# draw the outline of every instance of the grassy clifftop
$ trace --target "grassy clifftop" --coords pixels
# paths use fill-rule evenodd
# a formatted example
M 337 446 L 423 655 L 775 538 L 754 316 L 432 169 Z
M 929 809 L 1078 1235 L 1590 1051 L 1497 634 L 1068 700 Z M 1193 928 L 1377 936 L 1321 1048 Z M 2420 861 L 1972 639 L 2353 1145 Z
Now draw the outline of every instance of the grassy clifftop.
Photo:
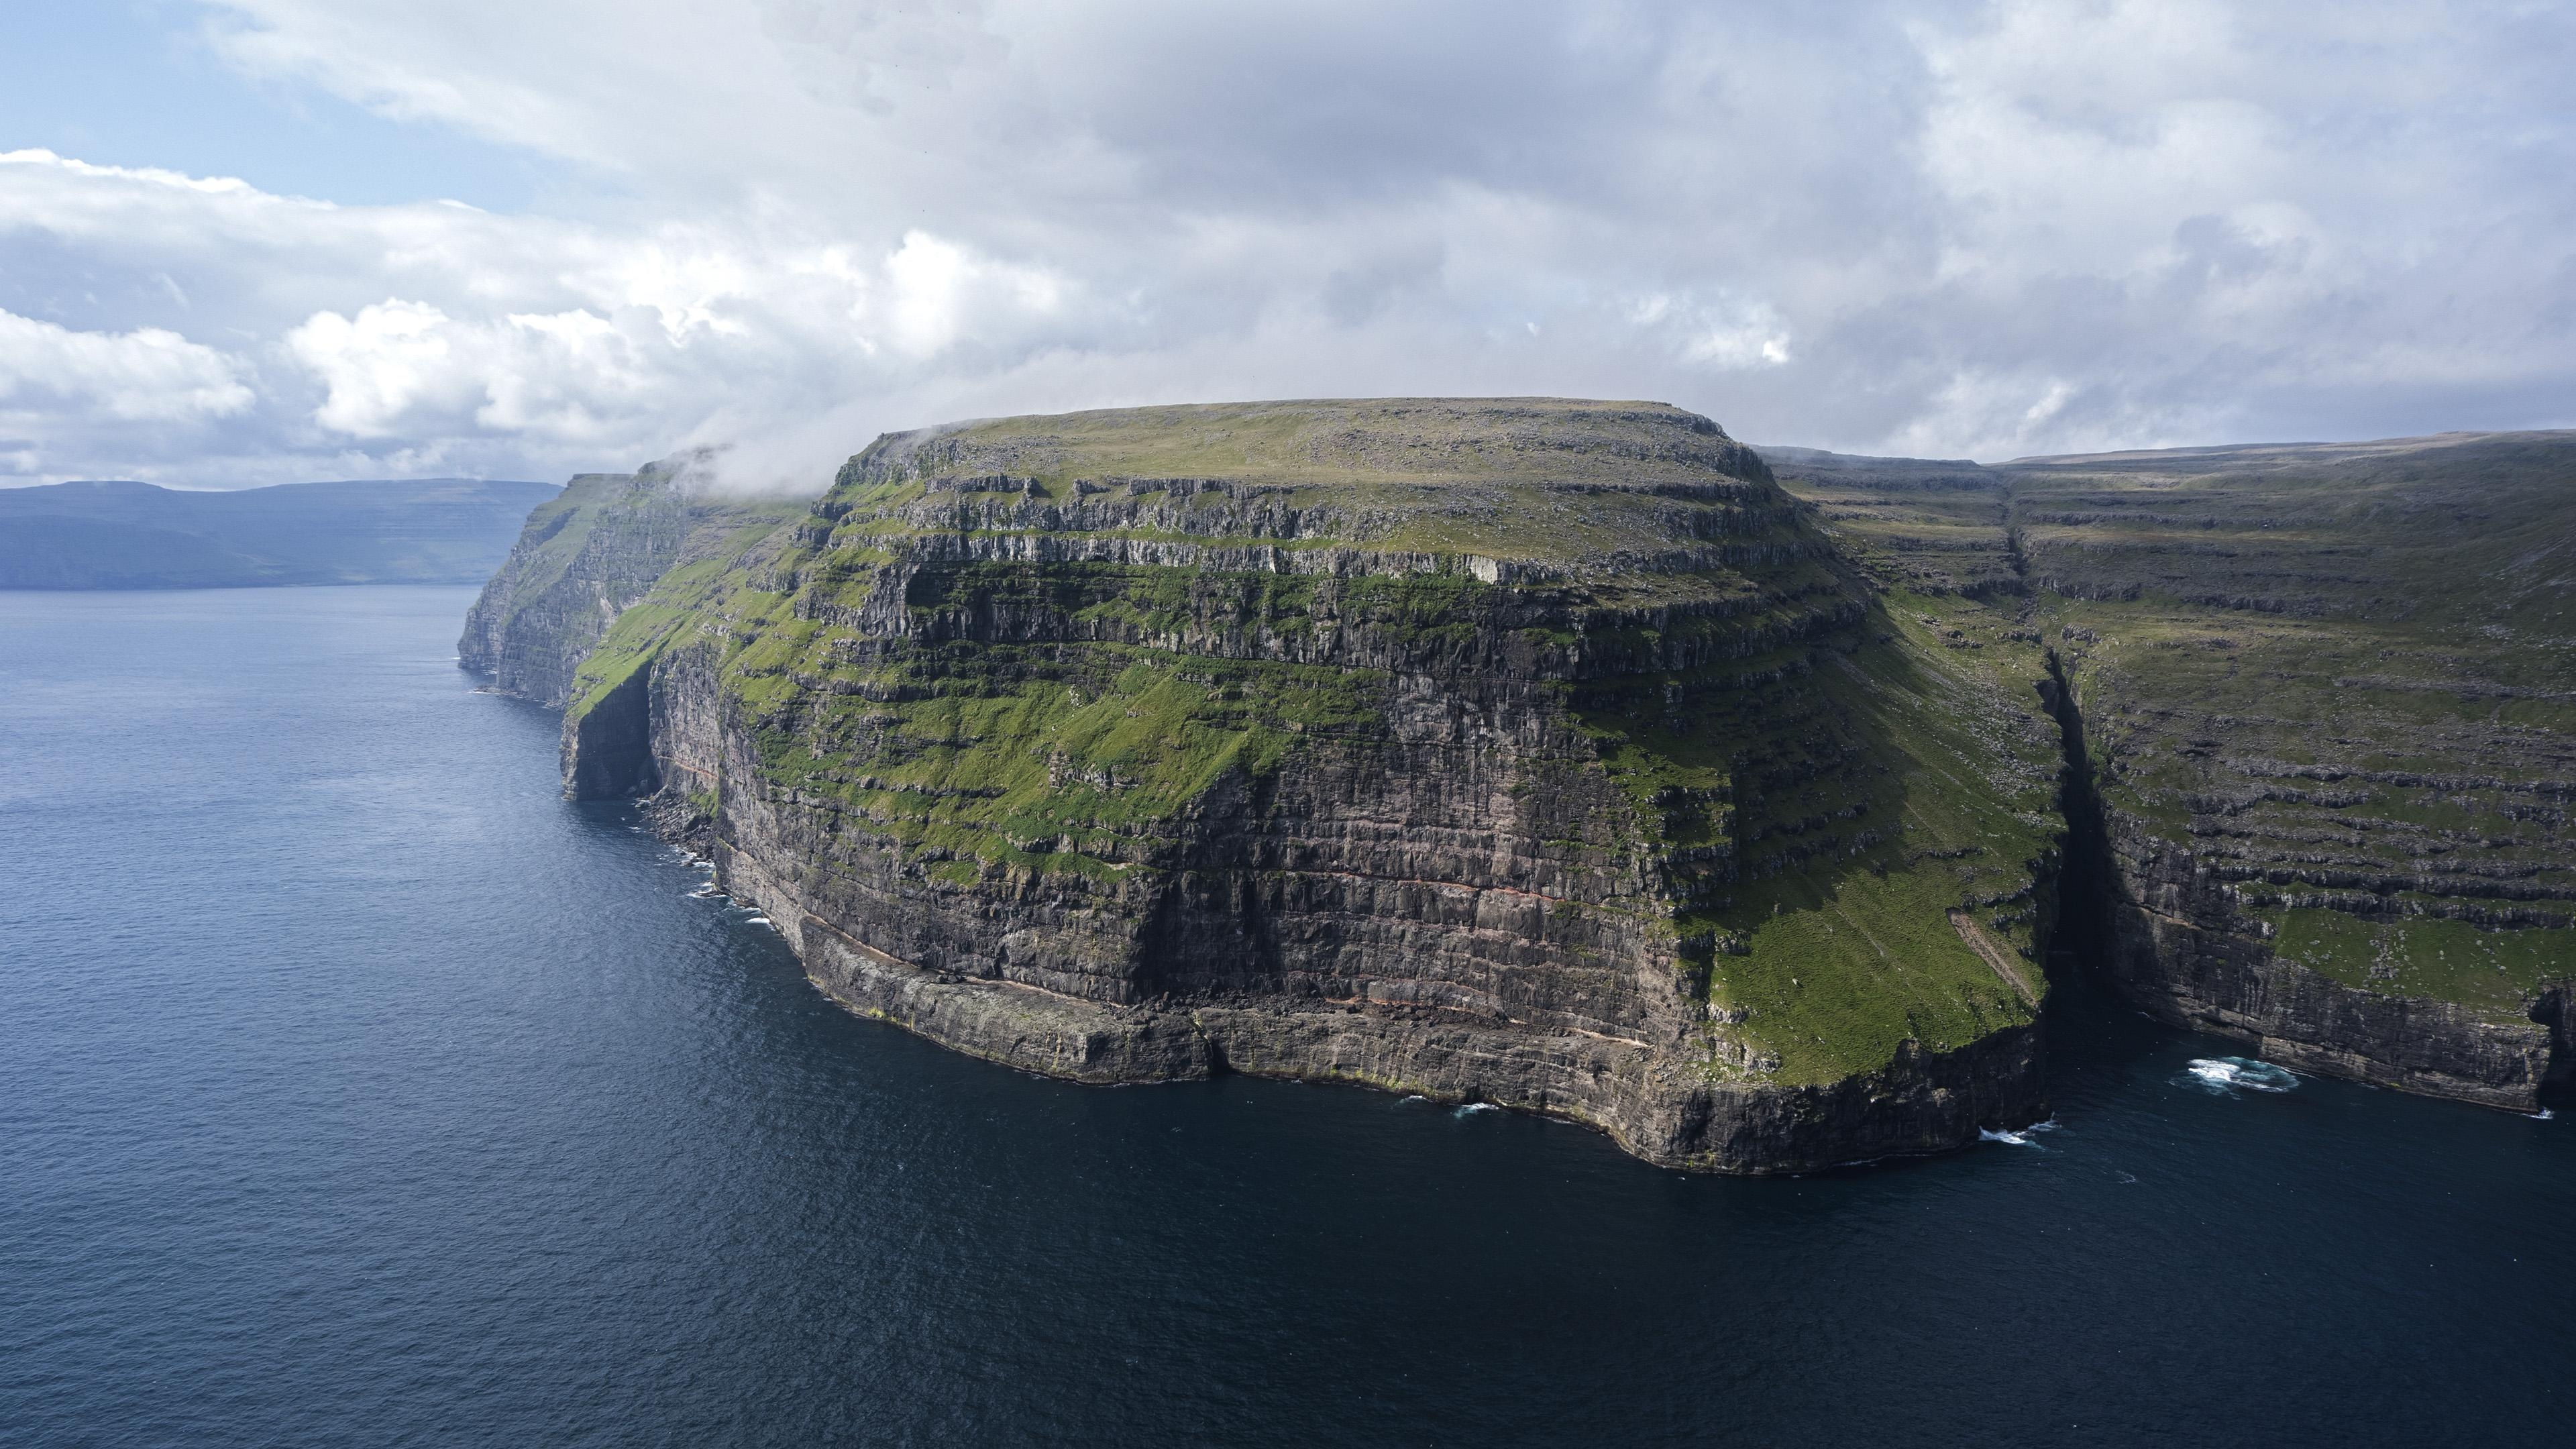
M 1396 400 L 1150 408 L 976 422 L 883 438 L 842 471 L 831 508 L 883 508 L 906 498 L 905 488 L 961 495 L 1021 491 L 1102 511 L 1098 519 L 1020 518 L 1022 525 L 1083 530 L 1124 510 L 1128 531 L 1254 540 L 1294 550 L 1345 544 L 1393 554 L 1422 553 L 1534 563 L 1652 566 L 1681 546 L 1765 522 L 1759 513 L 1691 506 L 1751 503 L 1774 496 L 1763 460 L 1708 421 L 1660 404 L 1525 400 Z
M 2275 445 L 2030 460 L 2004 466 L 2037 586 L 2075 599 L 2126 600 L 2152 596 L 2234 612 L 2374 622 L 2423 629 L 2460 625 L 2507 649 L 2464 640 L 2503 666 L 2566 676 L 2568 639 L 2576 636 L 2576 525 L 2576 432 L 2453 435 L 2355 444 Z
M 1759 455 L 1708 420 L 1661 403 L 1517 398 L 1328 400 L 1168 406 L 973 421 L 890 435 L 854 459 L 841 480 L 904 470 L 926 477 L 1013 472 L 1053 481 L 1130 477 L 1223 477 L 1250 483 L 1326 489 L 1314 498 L 1339 504 L 1415 487 L 1493 489 L 1588 481 L 1644 489 L 1660 484 L 1707 485 L 1714 474 L 1767 483 L 1771 473 Z

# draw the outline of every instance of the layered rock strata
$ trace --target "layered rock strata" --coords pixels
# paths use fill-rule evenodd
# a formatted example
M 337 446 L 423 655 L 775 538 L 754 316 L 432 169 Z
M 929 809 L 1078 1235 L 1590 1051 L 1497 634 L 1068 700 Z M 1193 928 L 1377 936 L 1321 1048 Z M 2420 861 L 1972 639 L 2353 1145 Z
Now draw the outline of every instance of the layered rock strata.
M 2576 779 L 2576 581 L 2567 570 L 2576 434 L 2522 434 L 2031 460 L 1995 469 L 1871 460 L 1782 461 L 1790 488 L 1823 508 L 1829 530 L 1967 643 L 2048 647 L 2077 796 L 2068 887 L 2104 898 L 2084 955 L 2135 1004 L 2168 1022 L 2234 1037 L 2295 1068 L 2527 1112 L 2575 1068 L 2576 846 L 2565 833 Z M 2099 856 L 2100 882 L 2082 879 L 2086 853 Z
M 1596 1125 L 1639 1156 L 1687 1167 L 1764 1173 L 1951 1147 L 2043 1115 L 2036 954 L 2049 917 L 2056 742 L 2032 686 L 2039 654 L 1970 656 L 1891 612 L 1755 456 L 1704 419 L 1659 405 L 1514 401 L 1258 404 L 1017 419 L 880 438 L 803 520 L 745 543 L 722 565 L 672 571 L 620 615 L 566 689 L 566 781 L 573 794 L 651 793 L 658 816 L 711 851 L 724 886 L 778 923 L 818 984 L 853 1008 L 994 1061 L 1088 1082 L 1160 1081 L 1226 1070 L 1349 1082 L 1549 1113 Z

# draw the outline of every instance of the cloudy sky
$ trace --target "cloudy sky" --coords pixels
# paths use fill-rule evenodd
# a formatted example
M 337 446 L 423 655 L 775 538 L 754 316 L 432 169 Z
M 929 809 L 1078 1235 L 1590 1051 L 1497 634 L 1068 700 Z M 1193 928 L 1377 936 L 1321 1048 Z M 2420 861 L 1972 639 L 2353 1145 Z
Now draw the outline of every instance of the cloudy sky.
M 2576 6 L 2550 4 L 1958 3 L 1789 6 L 1519 3 L 845 3 L 815 0 L 35 0 L 0 49 L 0 483 L 129 476 L 195 486 L 428 473 L 551 478 L 721 444 L 737 481 L 815 485 L 876 432 L 950 418 L 1163 401 L 1364 394 L 1558 394 L 1669 399 L 1756 441 L 1948 456 L 2576 424 Z

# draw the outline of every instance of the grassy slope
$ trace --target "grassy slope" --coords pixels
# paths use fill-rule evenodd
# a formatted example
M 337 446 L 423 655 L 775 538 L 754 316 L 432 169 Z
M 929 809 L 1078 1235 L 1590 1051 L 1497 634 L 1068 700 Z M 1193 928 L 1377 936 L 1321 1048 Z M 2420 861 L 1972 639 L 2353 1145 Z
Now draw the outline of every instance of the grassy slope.
M 1708 828 L 1685 812 L 1654 809 L 1656 794 L 1676 788 L 1734 797 L 1725 832 L 1735 840 L 1748 878 L 1706 893 L 1675 918 L 1680 931 L 1714 937 L 1711 1006 L 1746 1012 L 1741 1031 L 1777 1056 L 1783 1079 L 1820 1082 L 1885 1063 L 1909 1037 L 1936 1049 L 1956 1048 L 1998 1027 L 2032 1020 L 2030 1007 L 1961 940 L 1946 913 L 1969 906 L 1991 935 L 2034 961 L 2044 925 L 2033 879 L 2052 867 L 2057 837 L 2052 736 L 2036 707 L 2037 652 L 2008 639 L 2009 625 L 1980 606 L 1948 607 L 1937 625 L 1923 622 L 1932 600 L 1896 594 L 1850 654 L 1828 653 L 1803 679 L 1719 693 L 1679 732 L 1587 711 L 1613 775 L 1639 797 L 1649 838 L 1683 827 L 1673 844 L 1688 847 Z M 1976 627 L 1981 648 L 1952 647 L 1949 628 Z
M 2107 801 L 2236 878 L 2241 905 L 2272 928 L 2280 953 L 2348 984 L 2521 1016 L 2527 991 L 2576 973 L 2576 932 L 2530 928 L 2529 918 L 2576 914 L 2576 884 L 2565 829 L 2576 747 L 2576 434 L 2520 434 L 2042 460 L 1990 470 L 1991 491 L 1920 485 L 1902 472 L 1780 466 L 1790 488 L 1817 502 L 1887 576 L 1976 589 L 1960 557 L 2025 555 L 2034 592 L 2027 619 L 2063 651 L 2081 690 Z M 2424 915 L 2444 910 L 2484 913 L 2483 922 Z M 1977 507 L 1994 509 L 1980 541 Z
M 530 513 L 502 577 L 487 586 L 483 602 L 497 602 L 503 612 L 495 631 L 505 636 L 528 610 L 594 609 L 595 598 L 561 599 L 550 595 L 576 571 L 610 599 L 640 598 L 619 616 L 626 627 L 596 644 L 574 686 L 573 705 L 581 711 L 650 656 L 635 641 L 660 639 L 682 618 L 690 604 L 709 598 L 717 575 L 776 527 L 806 516 L 808 504 L 781 500 L 709 500 L 680 490 L 669 470 L 658 466 L 636 474 L 583 474 Z M 670 554 L 637 547 L 637 537 L 649 535 L 678 558 L 655 582 L 651 572 Z

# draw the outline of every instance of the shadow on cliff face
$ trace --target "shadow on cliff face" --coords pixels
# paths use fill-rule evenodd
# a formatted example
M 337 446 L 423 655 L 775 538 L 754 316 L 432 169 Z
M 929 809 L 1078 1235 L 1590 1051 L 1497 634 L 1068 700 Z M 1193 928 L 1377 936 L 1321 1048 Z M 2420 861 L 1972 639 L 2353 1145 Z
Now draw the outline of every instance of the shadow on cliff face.
M 2551 1027 L 2553 1047 L 2550 1067 L 2539 1089 L 2537 1100 L 2546 1111 L 2576 1109 L 2576 987 L 2561 986 L 2545 994 L 2530 1013 L 2531 1019 Z
M 2118 887 L 2104 806 L 2100 798 L 2083 717 L 2062 660 L 2054 648 L 2046 652 L 2048 676 L 2037 685 L 2045 706 L 2059 727 L 2063 757 L 2057 804 L 2064 826 L 2056 888 L 2056 912 L 2043 964 L 2050 980 L 2046 1069 L 2051 1083 L 2069 1082 L 2087 1073 L 2124 1079 L 2173 1043 L 2175 1029 L 2149 1016 L 2117 991 L 2109 973 L 2116 939 L 2114 926 Z
M 2039 685 L 2043 701 L 2059 725 L 2064 757 L 2058 804 L 2066 826 L 2057 891 L 2057 915 L 2045 965 L 2052 979 L 2063 983 L 2079 974 L 2099 971 L 2108 964 L 2114 942 L 2113 917 L 2116 887 L 2106 821 L 2097 789 L 2081 713 L 2059 655 L 2052 649 L 2047 653 L 2048 678 Z
M 1991 660 L 1873 604 L 1776 650 L 1705 670 L 1631 673 L 1580 682 L 1568 702 L 1634 817 L 1647 861 L 1677 906 L 1672 917 L 1713 1009 L 1754 1055 L 1747 1065 L 1802 1080 L 1829 1080 L 1878 1068 L 1910 1041 L 1940 1053 L 2028 1023 L 2044 994 L 2021 964 L 2047 914 L 2042 873 L 2056 834 L 2040 822 L 2056 751 L 2054 729 Z

